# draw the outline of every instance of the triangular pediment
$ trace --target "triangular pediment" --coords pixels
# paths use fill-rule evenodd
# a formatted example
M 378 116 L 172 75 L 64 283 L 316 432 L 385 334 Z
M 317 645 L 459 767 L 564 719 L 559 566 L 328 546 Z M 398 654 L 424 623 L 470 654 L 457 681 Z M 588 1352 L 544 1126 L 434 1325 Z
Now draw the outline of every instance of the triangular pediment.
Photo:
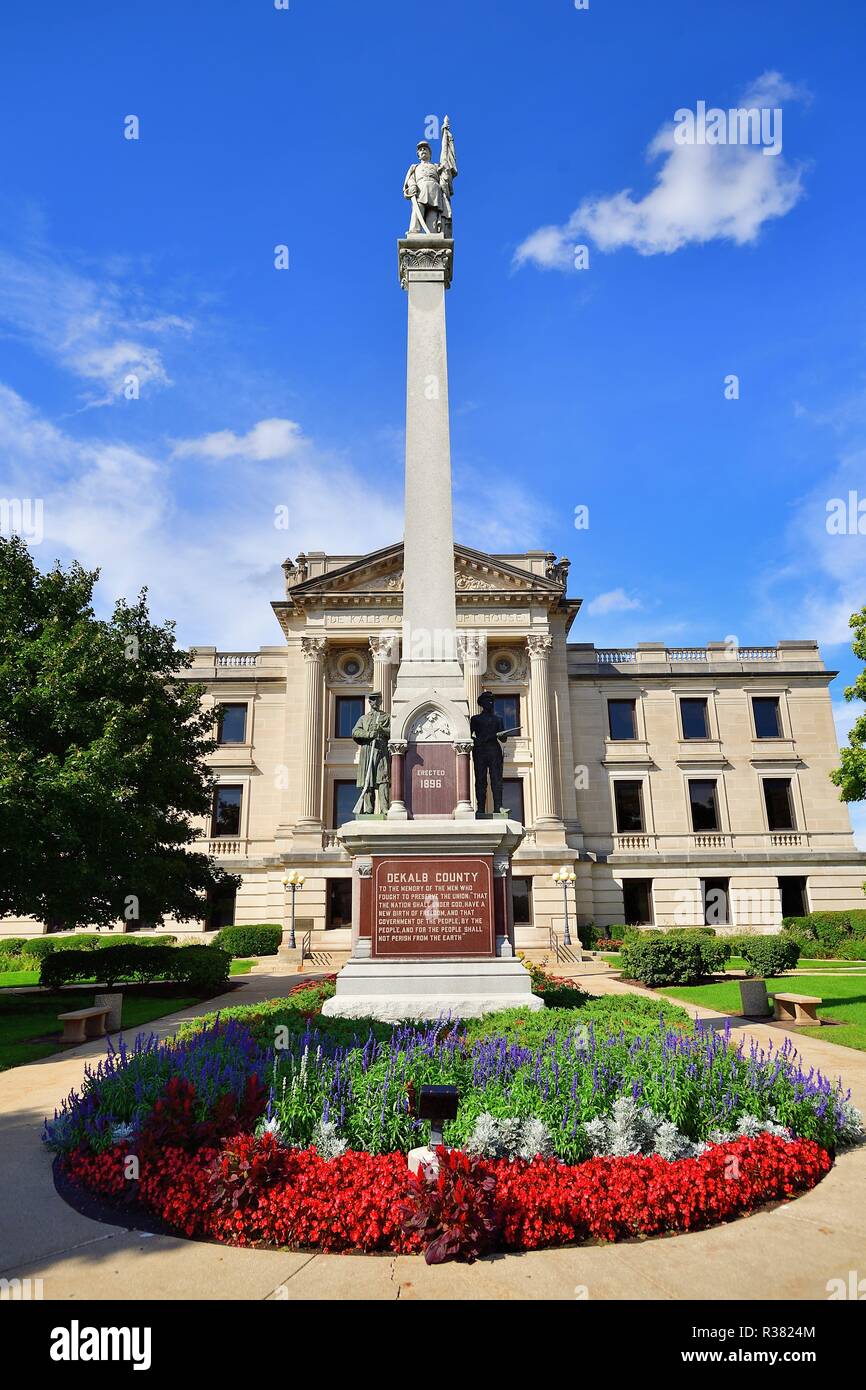
M 403 567 L 403 545 L 398 544 L 352 560 L 326 572 L 306 578 L 303 563 L 287 562 L 287 596 L 295 602 L 306 603 L 315 598 L 368 595 L 399 600 L 402 593 Z M 458 598 L 465 596 L 543 594 L 561 596 L 564 592 L 563 577 L 549 579 L 490 554 L 455 545 L 455 588 Z

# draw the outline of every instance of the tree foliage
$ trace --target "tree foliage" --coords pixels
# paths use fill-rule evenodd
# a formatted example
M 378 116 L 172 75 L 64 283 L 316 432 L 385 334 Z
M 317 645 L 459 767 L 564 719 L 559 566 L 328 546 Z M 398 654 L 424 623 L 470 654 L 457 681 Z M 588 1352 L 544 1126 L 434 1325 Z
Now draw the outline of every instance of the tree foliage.
M 841 766 L 830 773 L 831 780 L 840 788 L 841 799 L 847 802 L 863 800 L 866 796 L 866 714 L 862 714 L 854 723 L 849 734 L 849 745 L 840 752 Z M 855 655 L 866 665 L 866 606 L 849 618 L 849 626 L 856 632 L 852 647 Z M 862 670 L 853 685 L 846 688 L 844 693 L 847 701 L 859 700 L 866 703 L 866 670 Z
M 30 915 L 50 925 L 106 924 L 125 918 L 156 926 L 169 912 L 180 920 L 203 916 L 207 889 L 227 878 L 210 857 L 189 848 L 199 833 L 192 819 L 209 813 L 211 781 L 205 758 L 213 748 L 212 717 L 201 707 L 201 688 L 180 675 L 192 658 L 176 646 L 173 623 L 154 624 L 149 617 L 144 589 L 134 604 L 118 601 L 109 620 L 97 619 L 91 604 L 98 571 L 88 572 L 75 562 L 65 571 L 58 563 L 45 575 L 37 569 L 24 542 L 0 537 L 0 915 Z

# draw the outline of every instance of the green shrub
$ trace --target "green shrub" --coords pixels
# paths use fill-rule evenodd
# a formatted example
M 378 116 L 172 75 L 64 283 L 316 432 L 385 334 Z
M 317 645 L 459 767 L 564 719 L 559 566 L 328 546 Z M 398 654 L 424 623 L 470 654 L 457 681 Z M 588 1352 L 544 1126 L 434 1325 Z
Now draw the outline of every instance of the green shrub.
M 37 962 L 31 957 L 29 958 L 21 952 L 9 952 L 4 949 L 0 948 L 0 974 L 24 971 L 34 971 Z
M 20 954 L 27 939 L 15 937 L 0 937 L 0 952 L 4 955 L 9 955 L 16 956 Z
M 866 941 L 853 938 L 842 942 L 836 953 L 836 958 L 841 960 L 860 961 L 866 961 Z
M 844 912 L 820 912 L 798 917 L 787 917 L 783 919 L 783 931 L 798 943 L 804 953 L 817 957 L 832 958 L 837 957 L 843 945 L 851 941 L 866 941 L 866 910 L 855 909 Z
M 194 990 L 213 991 L 228 980 L 231 959 L 228 953 L 214 946 L 194 945 L 183 947 L 155 946 L 145 952 L 130 944 L 117 944 L 112 951 L 101 955 L 97 965 L 90 950 L 78 949 L 51 952 L 41 961 L 40 982 L 45 987 L 54 988 L 83 979 L 98 978 L 110 987 L 119 981 L 142 983 L 164 980 L 187 984 Z
M 225 927 L 218 933 L 214 944 L 226 951 L 234 958 L 246 958 L 254 956 L 277 954 L 283 934 L 280 926 L 269 924 L 262 925 L 233 925 Z
M 800 946 L 789 935 L 782 933 L 777 935 L 765 936 L 742 937 L 738 952 L 747 962 L 746 974 L 753 977 L 772 977 L 792 968 L 796 965 L 800 955 Z
M 623 970 L 626 975 L 651 987 L 664 984 L 688 984 L 696 982 L 706 973 L 701 944 L 696 938 L 682 935 L 677 939 L 674 934 L 657 934 L 643 933 L 641 941 L 630 938 L 623 946 L 621 952 Z

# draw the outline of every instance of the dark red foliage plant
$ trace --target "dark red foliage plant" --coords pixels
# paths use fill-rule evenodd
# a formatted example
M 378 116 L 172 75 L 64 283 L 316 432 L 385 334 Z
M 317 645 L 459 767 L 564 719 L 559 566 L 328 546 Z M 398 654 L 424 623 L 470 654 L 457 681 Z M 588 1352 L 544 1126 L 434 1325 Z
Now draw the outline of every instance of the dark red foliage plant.
M 425 1260 L 430 1265 L 452 1260 L 472 1261 L 495 1247 L 501 1220 L 496 1204 L 496 1179 L 486 1162 L 461 1152 L 440 1147 L 436 1150 L 439 1163 L 438 1173 L 432 1175 L 424 1166 L 410 1179 L 410 1193 L 405 1206 L 404 1231 L 419 1235 L 425 1247 Z

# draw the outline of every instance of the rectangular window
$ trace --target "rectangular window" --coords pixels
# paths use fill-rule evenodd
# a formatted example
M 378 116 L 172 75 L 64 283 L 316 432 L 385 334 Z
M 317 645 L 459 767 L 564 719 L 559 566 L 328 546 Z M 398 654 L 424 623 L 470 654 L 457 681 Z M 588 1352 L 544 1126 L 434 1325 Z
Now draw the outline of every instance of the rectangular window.
M 351 878 L 327 879 L 327 906 L 326 925 L 328 929 L 350 927 L 352 920 L 352 883 Z
M 218 741 L 219 745 L 230 744 L 241 744 L 245 743 L 247 708 L 246 704 L 221 704 L 219 708 L 218 723 Z
M 609 732 L 611 740 L 633 740 L 637 737 L 636 730 L 636 702 L 631 700 L 610 699 L 608 703 Z
M 651 924 L 653 920 L 652 909 L 652 879 L 624 879 L 623 886 L 624 917 L 626 925 L 642 925 Z
M 773 831 L 782 831 L 795 829 L 791 796 L 791 779 L 779 778 L 763 778 L 764 795 L 769 829 Z
M 523 782 L 522 778 L 503 778 L 503 805 L 508 811 L 511 819 L 524 824 L 524 811 Z
M 512 897 L 514 925 L 532 925 L 532 894 L 531 887 L 532 881 L 531 877 L 512 877 Z
M 364 713 L 364 696 L 336 696 L 335 701 L 335 738 L 351 738 L 353 730 L 357 721 Z
M 729 879 L 705 879 L 702 884 L 704 917 L 704 924 L 711 926 L 727 925 L 730 921 L 729 908 Z
M 360 790 L 354 780 L 336 780 L 333 785 L 333 828 L 338 828 L 343 824 L 355 818 L 354 807 L 360 794 Z
M 752 697 L 752 703 L 756 735 L 757 739 L 769 739 L 781 737 L 781 728 L 779 706 L 779 700 L 775 697 Z
M 808 914 L 808 907 L 806 891 L 806 877 L 785 875 L 778 878 L 781 900 L 781 913 L 783 918 L 804 916 Z
M 694 739 L 708 739 L 708 726 L 707 700 L 702 698 L 681 698 L 680 703 L 680 710 L 683 738 L 687 740 Z
M 505 695 L 495 695 L 494 700 L 494 713 L 501 718 L 505 729 L 510 730 L 519 728 L 521 723 L 520 706 L 520 694 L 507 694 Z
M 636 781 L 615 780 L 614 785 L 614 792 L 616 816 L 616 828 L 619 833 L 639 832 L 644 830 L 644 823 L 642 797 L 642 782 Z
M 695 832 L 719 830 L 716 792 L 716 782 L 712 780 L 690 780 L 688 785 L 691 811 L 692 827 Z
M 216 931 L 226 926 L 234 925 L 236 905 L 236 895 L 237 889 L 235 885 L 228 887 L 220 885 L 208 889 L 205 921 L 206 929 Z
M 214 789 L 213 798 L 212 826 L 211 833 L 214 838 L 239 835 L 242 798 L 242 786 L 220 785 Z

